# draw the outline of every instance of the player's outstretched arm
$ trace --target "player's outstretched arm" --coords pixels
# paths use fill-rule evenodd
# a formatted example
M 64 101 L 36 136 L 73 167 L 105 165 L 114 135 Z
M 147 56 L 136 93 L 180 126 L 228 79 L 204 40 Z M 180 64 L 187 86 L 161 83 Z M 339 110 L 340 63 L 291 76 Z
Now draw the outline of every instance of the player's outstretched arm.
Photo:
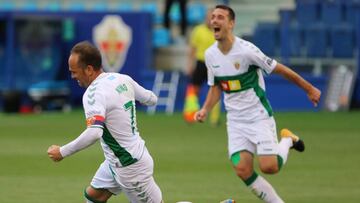
M 103 130 L 102 128 L 87 128 L 83 133 L 74 140 L 67 144 L 61 147 L 57 146 L 58 145 L 53 145 L 49 147 L 48 152 L 49 157 L 54 161 L 60 161 L 64 158 L 73 154 L 93 144 L 102 136 Z
M 315 87 L 310 83 L 303 78 L 298 74 L 289 68 L 284 65 L 280 63 L 278 63 L 273 71 L 273 72 L 281 75 L 285 78 L 294 83 L 298 86 L 302 88 L 306 92 L 309 99 L 314 105 L 316 107 L 318 104 L 320 100 L 321 95 L 321 91 Z
M 203 122 L 206 120 L 208 112 L 209 112 L 220 99 L 221 94 L 221 90 L 219 86 L 215 85 L 213 87 L 212 85 L 208 91 L 208 93 L 205 102 L 203 106 L 199 111 L 195 113 L 194 117 L 194 121 L 195 120 L 199 122 Z

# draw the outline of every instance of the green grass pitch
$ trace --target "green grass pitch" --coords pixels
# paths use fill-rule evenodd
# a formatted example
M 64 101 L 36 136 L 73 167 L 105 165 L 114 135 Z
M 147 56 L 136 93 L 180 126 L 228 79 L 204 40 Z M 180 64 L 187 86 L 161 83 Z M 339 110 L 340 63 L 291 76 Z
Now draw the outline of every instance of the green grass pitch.
M 47 156 L 47 148 L 52 144 L 65 144 L 79 135 L 85 127 L 84 116 L 81 109 L 67 114 L 59 113 L 47 113 L 35 115 L 10 115 L 0 114 L 0 203 L 74 203 L 83 202 L 83 190 L 89 183 L 98 166 L 104 160 L 99 143 L 66 159 L 59 163 L 53 163 Z M 218 127 L 213 127 L 206 123 L 202 124 L 188 125 L 184 123 L 180 113 L 170 116 L 158 114 L 152 116 L 139 112 L 138 117 L 138 125 L 141 133 L 155 161 L 155 178 L 162 190 L 165 202 L 172 203 L 182 200 L 186 200 L 195 203 L 216 203 L 227 198 L 232 198 L 241 203 L 261 203 L 245 186 L 240 179 L 236 177 L 227 158 L 227 141 L 224 115 L 222 115 L 222 124 Z M 285 202 L 294 203 L 360 203 L 360 112 L 340 113 L 301 113 L 275 113 L 278 131 L 284 127 L 289 128 L 302 137 L 306 144 L 306 151 L 301 154 L 291 150 L 288 162 L 278 175 L 264 175 L 272 184 Z M 124 195 L 111 198 L 110 203 L 120 202 L 127 203 Z

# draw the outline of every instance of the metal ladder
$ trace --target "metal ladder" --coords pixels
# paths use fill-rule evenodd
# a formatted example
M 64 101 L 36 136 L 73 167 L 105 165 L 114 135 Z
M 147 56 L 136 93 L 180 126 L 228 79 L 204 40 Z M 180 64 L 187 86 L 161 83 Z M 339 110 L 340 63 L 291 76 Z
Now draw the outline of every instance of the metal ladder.
M 350 105 L 351 97 L 352 90 L 355 82 L 355 74 L 353 70 L 351 70 L 351 68 L 344 65 L 340 65 L 340 66 L 334 68 L 331 72 L 326 96 L 325 101 L 325 108 L 330 111 L 348 110 Z
M 153 91 L 158 97 L 158 101 L 156 105 L 148 107 L 147 112 L 150 114 L 154 114 L 156 111 L 157 107 L 161 106 L 165 106 L 165 112 L 168 114 L 172 114 L 174 111 L 174 107 L 176 98 L 177 90 L 179 79 L 179 71 L 166 71 L 158 70 L 156 73 L 153 89 Z M 170 75 L 170 79 L 171 80 L 167 81 L 165 76 L 168 72 Z M 165 96 L 161 96 L 162 91 Z

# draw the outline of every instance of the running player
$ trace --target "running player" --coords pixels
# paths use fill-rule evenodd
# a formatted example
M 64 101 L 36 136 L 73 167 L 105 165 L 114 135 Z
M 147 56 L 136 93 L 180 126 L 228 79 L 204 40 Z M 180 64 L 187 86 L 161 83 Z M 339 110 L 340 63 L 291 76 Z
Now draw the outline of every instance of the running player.
M 200 122 L 204 121 L 208 113 L 212 108 L 220 99 L 221 92 L 224 92 L 224 102 L 227 114 L 228 152 L 236 174 L 241 178 L 254 194 L 265 202 L 270 203 L 280 203 L 284 202 L 275 191 L 272 185 L 254 171 L 254 155 L 257 154 L 260 169 L 263 173 L 270 174 L 276 174 L 286 162 L 290 147 L 300 152 L 305 150 L 304 142 L 286 128 L 281 131 L 281 140 L 278 142 L 275 122 L 270 104 L 265 95 L 265 85 L 263 77 L 263 72 L 269 74 L 273 72 L 281 75 L 301 88 L 305 90 L 310 101 L 316 106 L 320 99 L 321 92 L 316 88 L 296 73 L 289 68 L 264 55 L 256 46 L 249 42 L 234 36 L 233 31 L 235 23 L 235 13 L 230 7 L 223 5 L 217 5 L 212 14 L 211 23 L 216 41 L 205 53 L 205 61 L 208 72 L 208 84 L 210 87 L 206 100 L 203 106 L 195 115 L 195 119 Z
M 112 195 L 116 195 L 123 191 L 131 203 L 162 203 L 162 195 L 160 190 L 153 177 L 153 160 L 146 147 L 144 141 L 140 136 L 137 127 L 135 101 L 136 100 L 146 105 L 154 105 L 157 101 L 157 97 L 150 91 L 143 88 L 129 76 L 117 73 L 103 73 L 101 57 L 99 50 L 88 42 L 80 42 L 73 47 L 69 59 L 69 69 L 72 78 L 76 80 L 81 87 L 87 88 L 83 96 L 83 104 L 87 123 L 87 127 L 80 136 L 71 142 L 61 147 L 56 145 L 50 146 L 48 150 L 49 157 L 54 161 L 60 161 L 64 158 L 73 154 L 93 144 L 100 139 L 101 145 L 105 156 L 105 160 L 99 167 L 89 186 L 84 193 L 87 203 L 91 203 L 106 202 Z

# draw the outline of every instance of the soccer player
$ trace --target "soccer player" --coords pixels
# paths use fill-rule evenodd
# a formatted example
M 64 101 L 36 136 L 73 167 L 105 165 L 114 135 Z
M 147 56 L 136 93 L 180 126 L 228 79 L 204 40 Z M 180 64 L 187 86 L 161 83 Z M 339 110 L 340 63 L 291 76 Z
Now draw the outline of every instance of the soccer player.
M 91 203 L 106 202 L 111 196 L 124 192 L 131 203 L 162 203 L 162 195 L 160 190 L 153 177 L 153 160 L 146 147 L 144 141 L 140 136 L 137 127 L 135 101 L 136 100 L 146 105 L 153 105 L 157 102 L 157 98 L 153 92 L 145 89 L 137 83 L 129 76 L 117 73 L 103 73 L 101 56 L 99 50 L 88 42 L 80 42 L 73 47 L 68 61 L 71 77 L 76 80 L 81 87 L 87 88 L 83 96 L 83 104 L 86 118 L 87 128 L 73 141 L 63 146 L 51 145 L 48 150 L 48 155 L 53 161 L 57 162 L 93 144 L 100 139 L 101 145 L 105 156 L 105 160 L 99 167 L 89 186 L 84 192 L 87 203 Z
M 186 74 L 190 77 L 190 81 L 186 89 L 185 100 L 183 114 L 184 120 L 189 123 L 194 123 L 194 115 L 200 108 L 198 100 L 199 91 L 202 84 L 206 82 L 207 78 L 207 69 L 205 63 L 205 53 L 206 49 L 212 45 L 215 41 L 213 33 L 210 26 L 210 22 L 211 18 L 212 10 L 208 10 L 205 20 L 205 22 L 199 25 L 195 26 L 191 34 L 190 41 L 190 49 Z M 221 110 L 220 103 L 217 103 L 214 107 L 210 114 L 210 123 L 216 126 L 219 122 L 220 112 Z
M 284 65 L 264 55 L 256 46 L 249 42 L 234 36 L 233 31 L 235 23 L 235 13 L 230 7 L 223 5 L 217 5 L 212 14 L 211 23 L 216 41 L 205 53 L 205 61 L 208 71 L 208 85 L 210 86 L 207 97 L 203 106 L 195 115 L 195 119 L 200 122 L 204 121 L 211 108 L 219 101 L 221 92 L 224 92 L 224 102 L 227 113 L 227 123 L 228 147 L 229 157 L 237 174 L 257 197 L 268 203 L 280 203 L 284 202 L 279 196 L 269 182 L 254 171 L 253 163 L 255 154 L 257 154 L 260 171 L 266 174 L 276 174 L 286 162 L 290 147 L 300 152 L 305 150 L 304 142 L 297 136 L 285 128 L 280 132 L 281 138 L 279 143 L 277 139 L 276 126 L 270 104 L 265 95 L 265 85 L 263 77 L 263 71 L 267 74 L 274 73 L 279 74 L 294 83 L 305 91 L 310 101 L 316 106 L 320 99 L 321 92 L 299 75 Z

